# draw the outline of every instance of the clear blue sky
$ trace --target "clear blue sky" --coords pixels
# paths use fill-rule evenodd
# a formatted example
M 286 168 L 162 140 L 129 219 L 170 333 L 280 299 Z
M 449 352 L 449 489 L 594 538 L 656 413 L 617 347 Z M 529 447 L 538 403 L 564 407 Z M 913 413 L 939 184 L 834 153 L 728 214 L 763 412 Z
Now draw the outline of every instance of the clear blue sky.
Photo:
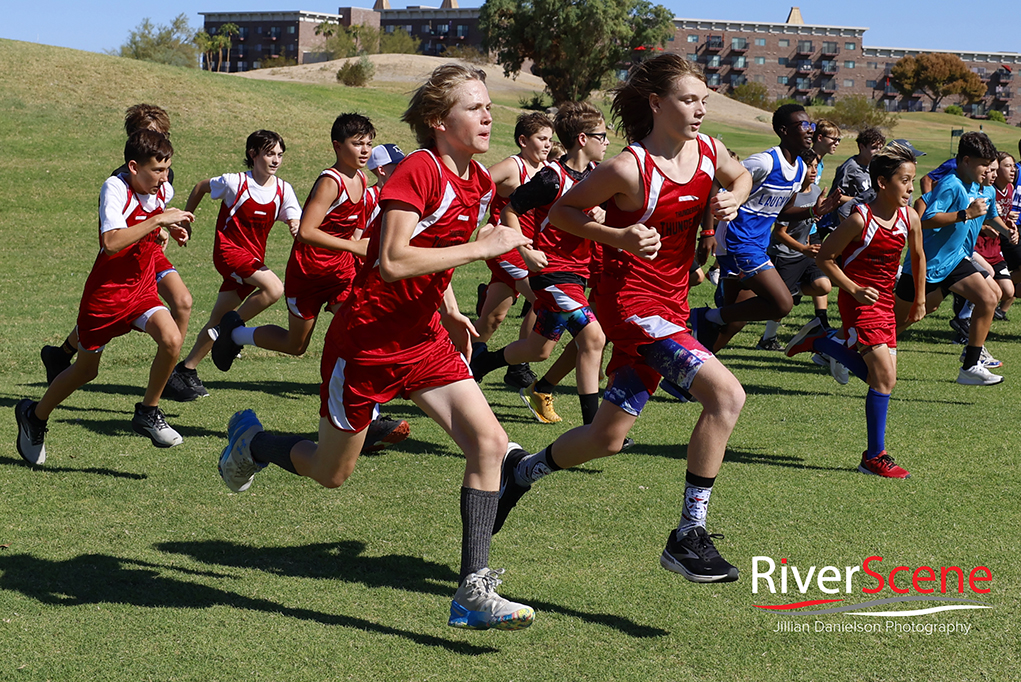
M 983 0 L 968 2 L 943 0 L 895 2 L 888 0 L 859 0 L 851 2 L 801 3 L 800 8 L 806 23 L 844 26 L 867 27 L 864 39 L 865 45 L 879 47 L 906 47 L 960 51 L 1021 52 L 1021 3 L 1005 0 Z M 335 13 L 340 4 L 371 7 L 373 0 L 353 0 L 331 3 L 325 0 L 166 0 L 152 3 L 81 0 L 0 0 L 0 37 L 98 52 L 115 49 L 124 43 L 130 31 L 147 17 L 157 24 L 167 24 L 179 13 L 187 13 L 193 27 L 200 28 L 202 21 L 199 11 L 305 10 Z M 763 2 L 759 0 L 733 0 L 712 8 L 685 0 L 659 0 L 678 16 L 687 18 L 784 22 L 791 6 L 790 2 Z M 392 7 L 403 7 L 409 4 L 438 6 L 441 0 L 391 0 Z M 481 5 L 481 0 L 461 0 L 464 7 Z

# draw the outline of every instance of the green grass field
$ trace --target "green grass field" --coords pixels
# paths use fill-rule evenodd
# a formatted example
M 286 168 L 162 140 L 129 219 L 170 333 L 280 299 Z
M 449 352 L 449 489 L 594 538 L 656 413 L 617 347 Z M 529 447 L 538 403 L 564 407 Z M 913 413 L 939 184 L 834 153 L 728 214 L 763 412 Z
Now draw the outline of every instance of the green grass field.
M 199 371 L 213 396 L 191 404 L 163 403 L 169 420 L 186 438 L 183 446 L 159 451 L 129 430 L 132 405 L 140 398 L 155 346 L 140 333 L 111 342 L 97 380 L 72 396 L 51 418 L 46 466 L 31 469 L 16 455 L 13 405 L 46 390 L 39 347 L 62 340 L 74 323 L 81 289 L 94 257 L 97 191 L 109 171 L 120 164 L 123 109 L 142 100 L 162 104 L 172 115 L 178 200 L 199 180 L 240 168 L 244 137 L 257 127 L 279 130 L 289 145 L 282 172 L 303 199 L 318 172 L 333 161 L 327 131 L 336 114 L 354 109 L 371 115 L 383 140 L 414 148 L 409 130 L 398 121 L 407 99 L 384 88 L 359 90 L 246 80 L 0 39 L 0 397 L 6 444 L 0 451 L 0 680 L 520 680 L 868 680 L 1016 680 L 1021 669 L 1017 617 L 1021 600 L 1017 369 L 1021 312 L 994 326 L 988 348 L 1005 363 L 1006 383 L 985 389 L 955 384 L 960 347 L 950 345 L 949 305 L 921 323 L 900 344 L 900 378 L 891 407 L 887 449 L 914 475 L 907 481 L 878 480 L 855 472 L 865 438 L 862 383 L 840 386 L 809 361 L 753 350 L 761 326 L 750 325 L 721 356 L 749 394 L 710 506 L 710 530 L 727 535 L 716 545 L 743 573 L 738 583 L 698 586 L 658 567 L 658 555 L 681 510 L 687 440 L 700 409 L 656 394 L 632 433 L 639 445 L 625 454 L 551 476 L 525 497 L 493 544 L 493 565 L 509 569 L 501 593 L 536 607 L 534 627 L 518 633 L 456 631 L 445 626 L 459 558 L 458 492 L 464 461 L 449 439 L 410 402 L 394 401 L 384 411 L 412 423 L 410 440 L 363 460 L 342 490 L 329 491 L 272 467 L 259 475 L 249 494 L 231 495 L 215 473 L 228 417 L 251 406 L 270 430 L 314 434 L 318 417 L 318 367 L 325 325 L 320 325 L 306 357 L 293 358 L 249 348 L 228 375 L 204 362 Z M 817 617 L 824 624 L 870 623 L 965 624 L 969 633 L 774 632 L 778 622 L 815 623 L 754 608 L 810 599 L 843 598 L 848 604 L 897 596 L 887 588 L 876 596 L 861 593 L 876 583 L 859 572 L 853 594 L 824 595 L 816 586 L 779 595 L 752 591 L 752 556 L 767 556 L 799 567 L 854 566 L 880 555 L 884 575 L 897 566 L 988 566 L 989 594 L 965 593 L 993 608 L 905 618 Z M 569 377 L 557 399 L 564 426 L 537 425 L 495 373 L 482 387 L 511 438 L 534 452 L 581 419 Z M 208 314 L 219 280 L 210 262 L 215 205 L 205 200 L 190 247 L 169 252 L 196 299 L 188 348 Z M 945 159 L 950 126 L 975 122 L 924 113 L 905 117 L 895 133 L 929 152 L 930 169 Z M 515 110 L 499 106 L 489 164 L 508 154 Z M 743 156 L 774 144 L 771 139 L 708 123 Z M 475 263 L 454 276 L 463 311 L 473 308 L 475 287 L 489 272 Z M 270 237 L 269 265 L 282 274 L 290 242 L 283 226 Z M 998 145 L 1015 148 L 1018 129 L 985 124 Z M 812 314 L 803 303 L 780 330 L 785 340 Z M 516 308 L 491 345 L 506 343 L 516 335 Z M 287 311 L 279 304 L 259 319 L 283 325 Z M 712 295 L 705 285 L 691 294 L 697 305 Z

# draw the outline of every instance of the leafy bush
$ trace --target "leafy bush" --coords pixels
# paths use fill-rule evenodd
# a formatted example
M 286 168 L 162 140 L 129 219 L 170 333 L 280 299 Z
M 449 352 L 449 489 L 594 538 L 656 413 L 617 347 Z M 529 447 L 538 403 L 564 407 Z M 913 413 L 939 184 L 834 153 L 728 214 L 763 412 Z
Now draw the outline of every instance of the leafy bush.
M 957 116 L 964 116 L 963 108 L 958 105 L 949 105 L 944 109 L 944 113 Z
M 260 62 L 259 68 L 263 69 L 279 67 L 284 67 L 297 65 L 297 59 L 279 56 L 265 59 Z
M 547 97 L 545 93 L 539 93 L 533 92 L 531 98 L 523 97 L 519 98 L 519 107 L 523 109 L 544 112 L 554 104 L 551 99 L 547 102 Z
M 773 111 L 783 105 L 788 104 L 802 104 L 795 99 L 788 97 L 783 97 L 775 100 L 772 105 L 767 108 L 767 110 Z
M 418 52 L 421 40 L 419 38 L 412 36 L 402 28 L 398 28 L 391 33 L 384 32 L 380 34 L 379 43 L 379 52 L 384 53 L 407 54 L 414 54 Z
M 1004 114 L 1000 111 L 996 110 L 988 111 L 988 116 L 989 120 L 1002 123 L 1006 123 L 1006 118 Z
M 347 86 L 358 87 L 365 86 L 373 77 L 375 70 L 374 64 L 364 55 L 358 61 L 349 61 L 342 66 L 337 73 L 337 80 Z
M 442 54 L 443 57 L 457 59 L 473 64 L 482 65 L 490 63 L 489 55 L 476 47 L 471 45 L 459 46 L 446 46 Z
M 896 126 L 899 116 L 894 113 L 886 111 L 878 107 L 878 102 L 874 102 L 863 95 L 852 95 L 838 100 L 828 117 L 841 128 L 858 131 L 868 127 L 875 127 L 889 131 Z
M 767 89 L 763 84 L 755 82 L 746 82 L 732 89 L 729 96 L 733 99 L 757 108 L 765 110 L 770 110 L 770 102 Z

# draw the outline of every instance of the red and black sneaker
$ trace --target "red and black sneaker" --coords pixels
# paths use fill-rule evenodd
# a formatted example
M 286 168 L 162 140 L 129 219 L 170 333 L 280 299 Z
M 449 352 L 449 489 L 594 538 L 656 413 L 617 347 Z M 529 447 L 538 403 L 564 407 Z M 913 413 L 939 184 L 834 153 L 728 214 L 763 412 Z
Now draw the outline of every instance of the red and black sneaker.
M 814 340 L 827 337 L 827 331 L 818 318 L 813 318 L 790 340 L 784 350 L 785 354 L 790 358 L 800 353 L 805 352 L 812 351 Z
M 361 453 L 376 452 L 384 449 L 387 444 L 396 444 L 406 439 L 410 433 L 410 425 L 404 420 L 395 420 L 385 415 L 381 415 L 369 424 L 366 437 Z
M 870 458 L 866 458 L 867 452 L 863 453 L 861 462 L 858 467 L 859 471 L 866 474 L 879 476 L 889 478 L 904 479 L 910 476 L 909 472 L 896 464 L 892 457 L 891 458 L 884 449 L 878 456 Z

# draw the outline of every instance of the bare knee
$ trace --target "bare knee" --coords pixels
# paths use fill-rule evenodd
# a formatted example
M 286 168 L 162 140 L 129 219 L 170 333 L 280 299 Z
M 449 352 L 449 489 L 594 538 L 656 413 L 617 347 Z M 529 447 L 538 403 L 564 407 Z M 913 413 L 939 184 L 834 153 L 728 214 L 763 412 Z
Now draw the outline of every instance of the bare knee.
M 277 301 L 283 296 L 284 290 L 283 284 L 278 278 L 274 281 L 266 284 L 261 288 L 265 295 L 275 303 Z
M 349 477 L 351 472 L 349 471 L 338 471 L 324 477 L 317 478 L 317 482 L 324 487 L 328 489 L 335 489 L 340 488 Z

